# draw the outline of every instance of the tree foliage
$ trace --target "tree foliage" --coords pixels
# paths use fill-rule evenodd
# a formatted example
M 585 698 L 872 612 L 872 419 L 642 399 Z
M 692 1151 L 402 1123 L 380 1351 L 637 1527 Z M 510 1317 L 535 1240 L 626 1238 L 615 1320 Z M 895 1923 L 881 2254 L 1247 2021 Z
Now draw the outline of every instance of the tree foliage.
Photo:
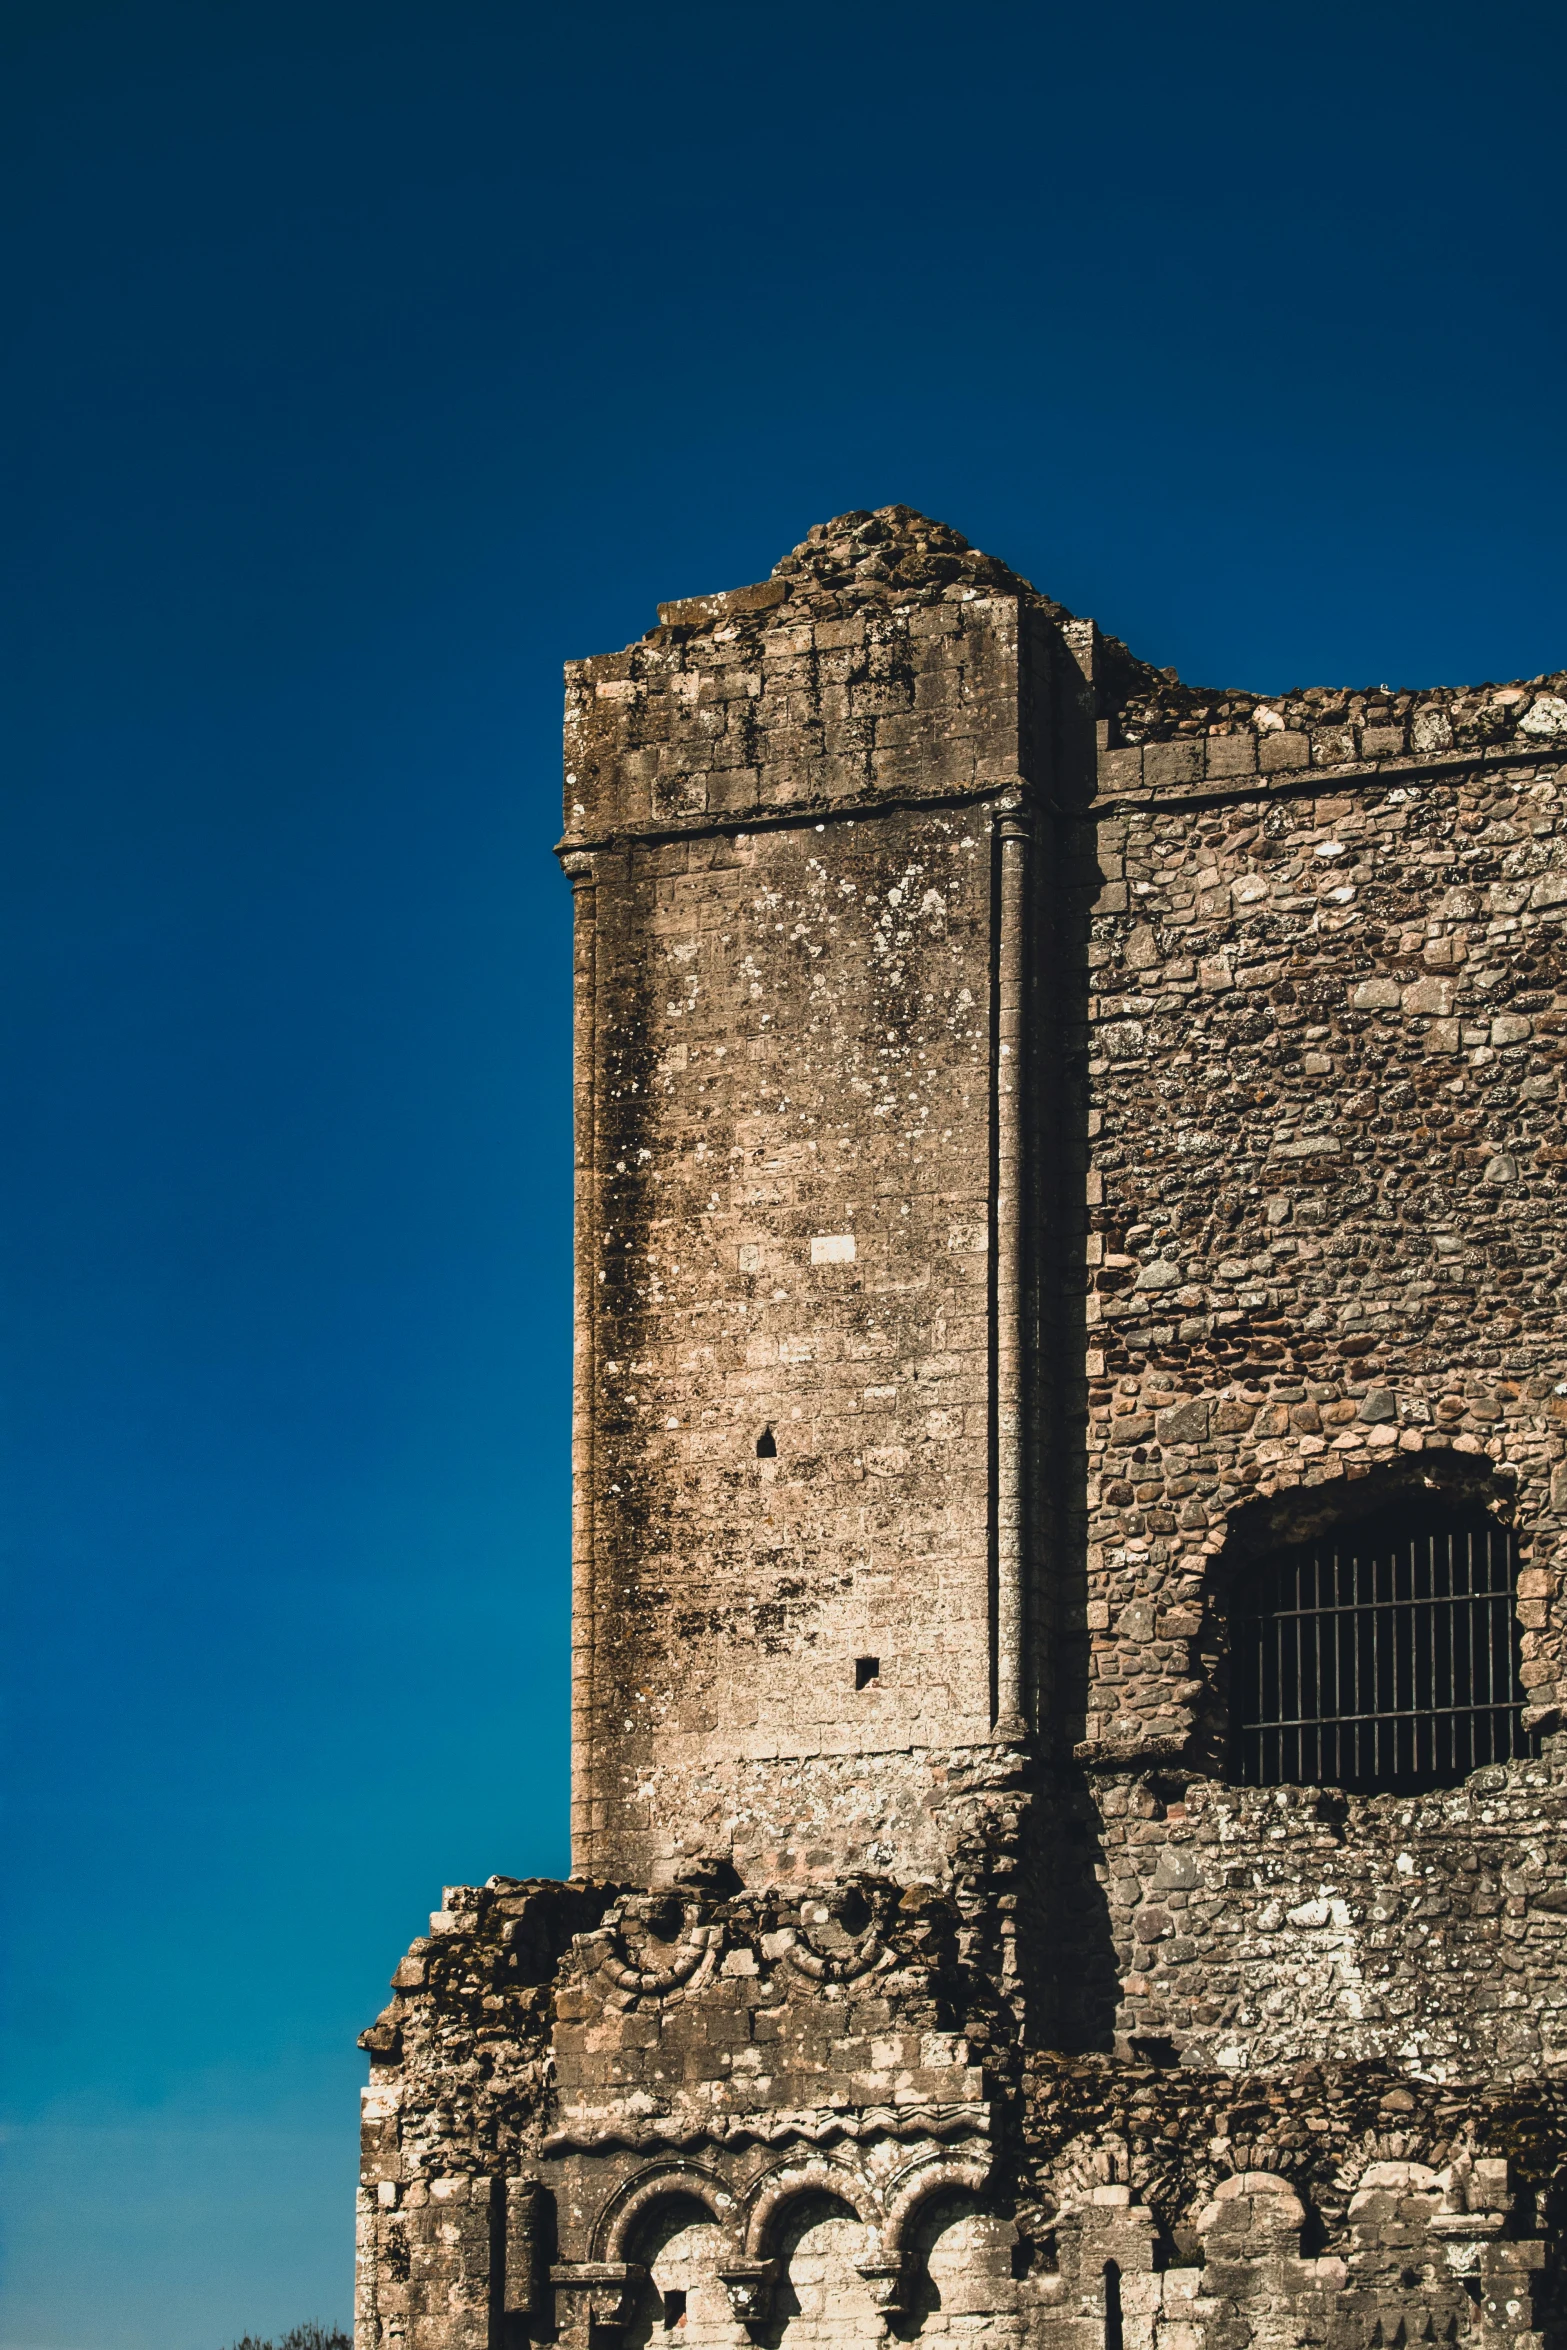
M 247 2334 L 231 2346 L 231 2350 L 353 2350 L 352 2336 L 338 2327 L 325 2328 L 317 2322 L 311 2321 L 292 2328 L 275 2344 L 270 2340 L 264 2341 Z

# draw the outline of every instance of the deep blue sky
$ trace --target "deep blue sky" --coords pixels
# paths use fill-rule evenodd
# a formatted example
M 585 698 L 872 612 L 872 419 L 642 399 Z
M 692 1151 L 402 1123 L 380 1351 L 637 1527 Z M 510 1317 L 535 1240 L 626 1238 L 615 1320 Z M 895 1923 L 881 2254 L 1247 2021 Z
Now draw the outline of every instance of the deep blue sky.
M 1412 684 L 1531 674 L 1567 661 L 1562 12 L 1558 6 L 925 5 L 538 9 L 472 0 L 89 6 L 14 0 L 0 19 L 8 486 L 4 834 L 6 1523 L 10 1595 L 10 2214 L 0 2350 L 196 2350 L 348 2308 L 358 2030 L 445 1882 L 564 1866 L 568 1309 L 568 896 L 554 869 L 561 661 L 640 634 L 657 599 L 748 582 L 833 511 L 903 499 L 941 516 L 1151 657 L 1206 682 Z

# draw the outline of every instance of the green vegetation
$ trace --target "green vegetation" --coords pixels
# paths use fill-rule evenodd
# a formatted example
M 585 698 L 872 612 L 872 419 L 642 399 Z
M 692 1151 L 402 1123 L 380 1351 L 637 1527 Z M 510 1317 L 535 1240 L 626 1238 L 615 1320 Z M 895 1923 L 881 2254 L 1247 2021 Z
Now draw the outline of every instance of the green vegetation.
M 308 2322 L 293 2328 L 276 2343 L 260 2340 L 248 2334 L 232 2345 L 230 2350 L 353 2350 L 352 2336 L 338 2327 L 324 2328 L 317 2322 Z

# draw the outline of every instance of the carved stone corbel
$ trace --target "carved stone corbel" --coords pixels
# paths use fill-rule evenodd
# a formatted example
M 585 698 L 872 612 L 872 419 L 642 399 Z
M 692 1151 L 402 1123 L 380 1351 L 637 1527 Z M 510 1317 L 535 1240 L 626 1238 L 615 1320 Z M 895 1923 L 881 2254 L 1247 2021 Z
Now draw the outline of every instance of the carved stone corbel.
M 633 2313 L 639 2289 L 647 2282 L 648 2270 L 644 2264 L 615 2262 L 556 2262 L 549 2273 L 555 2290 L 557 2323 L 561 2338 L 576 2350 L 590 2350 L 595 2332 L 613 2332 L 626 2324 Z
M 881 2256 L 856 2263 L 857 2272 L 868 2289 L 873 2307 L 878 2317 L 885 2319 L 906 2314 L 911 2302 L 911 2280 L 905 2256 L 894 2254 Z
M 749 2326 L 764 2326 L 771 2318 L 774 2294 L 783 2264 L 777 2259 L 737 2260 L 719 2266 L 718 2275 L 727 2292 L 732 2312 L 737 2322 Z

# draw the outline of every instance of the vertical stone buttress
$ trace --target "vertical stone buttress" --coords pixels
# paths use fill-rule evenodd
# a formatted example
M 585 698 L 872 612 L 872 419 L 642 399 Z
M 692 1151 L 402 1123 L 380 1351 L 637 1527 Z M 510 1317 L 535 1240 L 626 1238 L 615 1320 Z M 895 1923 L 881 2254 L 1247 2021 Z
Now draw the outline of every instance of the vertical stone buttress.
M 1026 1328 L 1037 1193 L 1029 1163 L 1028 1073 L 1050 1049 L 1029 1027 L 1034 898 L 1054 885 L 1044 832 L 1082 686 L 1050 605 L 1000 566 L 931 545 L 937 526 L 897 519 L 876 526 L 896 557 L 884 576 L 843 577 L 826 540 L 811 542 L 760 587 L 662 608 L 662 624 L 627 652 L 571 665 L 564 853 L 578 890 L 577 1865 L 657 1883 L 703 1862 L 777 1880 L 864 1868 L 927 1876 L 949 1867 L 965 1806 L 1028 1732 L 1034 1657 L 1044 1622 L 1039 1512 L 1027 1490 L 1039 1419 Z

